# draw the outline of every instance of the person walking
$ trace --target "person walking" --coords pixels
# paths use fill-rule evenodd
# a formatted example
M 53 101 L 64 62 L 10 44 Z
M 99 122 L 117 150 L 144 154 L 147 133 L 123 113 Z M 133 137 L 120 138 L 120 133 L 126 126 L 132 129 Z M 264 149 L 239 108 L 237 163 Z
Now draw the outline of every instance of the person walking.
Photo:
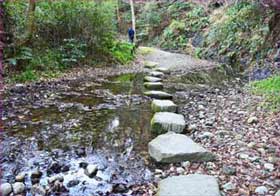
M 135 31 L 134 30 L 131 26 L 128 30 L 128 34 L 129 40 L 131 43 L 135 43 L 134 42 Z

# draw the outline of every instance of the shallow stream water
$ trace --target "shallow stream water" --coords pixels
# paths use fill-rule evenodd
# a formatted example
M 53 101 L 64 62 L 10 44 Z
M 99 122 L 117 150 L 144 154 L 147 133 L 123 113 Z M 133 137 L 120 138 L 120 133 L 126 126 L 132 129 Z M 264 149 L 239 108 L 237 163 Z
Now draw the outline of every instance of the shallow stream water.
M 26 172 L 26 185 L 31 188 L 30 174 L 37 169 L 43 172 L 43 176 L 40 181 L 41 186 L 47 186 L 47 178 L 58 174 L 65 176 L 63 184 L 69 189 L 67 195 L 77 196 L 82 195 L 105 195 L 111 193 L 120 194 L 128 191 L 131 186 L 151 181 L 151 173 L 147 166 L 147 144 L 151 139 L 149 128 L 151 114 L 149 101 L 142 96 L 143 85 L 143 73 L 126 74 L 101 80 L 89 79 L 83 79 L 79 81 L 50 84 L 43 86 L 39 84 L 31 87 L 19 86 L 6 93 L 3 118 L 4 130 L 1 134 L 1 151 L 2 181 L 14 183 L 17 173 Z M 89 178 L 80 167 L 81 162 L 98 165 L 97 175 L 93 178 Z M 60 169 L 54 172 L 50 169 L 54 163 L 59 163 Z M 78 185 L 69 188 L 69 181 L 78 180 Z M 121 184 L 123 188 L 113 188 Z M 27 195 L 31 195 L 28 190 Z

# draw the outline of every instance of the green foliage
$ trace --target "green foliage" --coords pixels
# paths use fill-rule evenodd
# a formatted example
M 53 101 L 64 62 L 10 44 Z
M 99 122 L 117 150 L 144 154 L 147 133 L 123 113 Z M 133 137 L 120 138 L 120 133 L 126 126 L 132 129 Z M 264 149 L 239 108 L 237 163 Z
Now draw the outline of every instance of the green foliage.
M 133 60 L 134 57 L 132 52 L 134 45 L 129 43 L 123 42 L 115 42 L 113 47 L 111 49 L 111 53 L 114 59 L 115 59 L 119 62 L 123 64 L 124 64 L 128 63 Z
M 185 29 L 185 25 L 184 21 L 181 21 L 173 20 L 169 26 L 165 29 L 162 36 L 161 45 L 163 48 L 172 49 L 176 49 L 183 48 L 185 47 L 187 43 L 187 39 L 184 34 Z
M 209 18 L 206 13 L 203 7 L 197 6 L 193 6 L 193 10 L 192 8 L 188 13 L 187 11 L 185 22 L 186 20 L 186 31 L 189 32 L 194 32 L 201 31 L 201 30 L 209 25 Z
M 170 16 L 174 19 L 176 19 L 182 15 L 182 13 L 186 13 L 185 12 L 190 10 L 192 8 L 192 4 L 189 2 L 180 2 L 176 1 L 176 2 L 171 3 L 168 7 L 167 11 Z
M 28 1 L 15 0 L 14 2 L 8 1 L 5 2 L 5 27 L 8 31 L 9 41 L 13 47 L 5 47 L 5 62 L 14 67 L 12 70 L 22 71 L 23 73 L 19 80 L 33 80 L 35 73 L 44 72 L 56 71 L 94 61 L 127 63 L 133 59 L 131 52 L 132 47 L 130 44 L 122 43 L 116 41 L 116 20 L 115 11 L 116 1 L 110 0 L 99 3 L 92 1 L 76 1 L 72 0 L 50 1 L 37 1 L 36 6 L 34 22 L 34 31 L 30 40 L 27 45 L 22 46 L 18 46 L 19 41 L 23 39 L 26 31 Z
M 264 18 L 257 4 L 243 2 L 234 5 L 228 8 L 225 13 L 212 23 L 206 39 L 206 45 L 210 45 L 214 46 L 218 45 L 219 54 L 223 54 L 225 55 L 230 54 L 233 50 L 238 51 L 241 56 L 241 52 L 253 56 L 257 53 L 262 45 L 263 45 L 265 36 L 268 32 L 268 25 L 264 22 Z
M 276 75 L 264 80 L 252 82 L 251 84 L 251 88 L 253 92 L 253 93 L 264 96 L 266 100 L 266 105 L 273 109 L 279 109 L 280 105 L 280 76 L 278 75 Z
M 12 79 L 17 82 L 19 82 L 34 81 L 38 79 L 38 77 L 34 70 L 28 69 L 26 70 L 21 73 L 17 75 L 13 78 Z

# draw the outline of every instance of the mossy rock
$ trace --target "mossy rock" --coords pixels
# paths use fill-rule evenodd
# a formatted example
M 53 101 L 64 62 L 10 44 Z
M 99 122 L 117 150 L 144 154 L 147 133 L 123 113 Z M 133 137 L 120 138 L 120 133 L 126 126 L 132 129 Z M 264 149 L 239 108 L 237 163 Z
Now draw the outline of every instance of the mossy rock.
M 171 99 L 174 97 L 170 94 L 162 91 L 158 91 L 152 90 L 154 91 L 148 91 L 144 92 L 145 95 L 151 97 L 151 98 L 160 99 Z
M 161 78 L 150 76 L 145 76 L 144 79 L 144 81 L 149 82 L 160 82 L 163 80 Z
M 150 61 L 146 61 L 145 63 L 144 61 L 144 67 L 147 68 L 151 68 L 151 69 L 156 67 L 160 64 L 159 63 Z
M 169 100 L 153 100 L 151 106 L 153 112 L 176 112 L 177 110 L 177 106 L 173 101 Z

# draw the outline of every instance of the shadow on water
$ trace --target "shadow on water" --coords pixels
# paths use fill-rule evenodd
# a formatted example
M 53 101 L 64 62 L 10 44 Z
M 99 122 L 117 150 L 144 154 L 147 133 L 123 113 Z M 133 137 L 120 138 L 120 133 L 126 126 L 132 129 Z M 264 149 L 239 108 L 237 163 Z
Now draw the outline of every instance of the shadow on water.
M 54 160 L 62 165 L 67 165 L 71 170 L 64 172 L 60 172 L 64 177 L 64 184 L 66 187 L 70 180 L 78 179 L 81 183 L 69 189 L 69 195 L 77 196 L 80 195 L 101 195 L 111 191 L 114 184 L 119 183 L 129 186 L 134 184 L 146 182 L 150 180 L 150 173 L 145 165 L 147 154 L 147 144 L 151 139 L 149 123 L 152 115 L 150 109 L 150 103 L 144 100 L 135 102 L 129 96 L 138 95 L 142 95 L 143 85 L 143 74 L 127 74 L 110 78 L 107 80 L 109 81 L 97 86 L 92 86 L 78 89 L 76 84 L 68 88 L 68 90 L 48 100 L 49 104 L 33 108 L 25 108 L 22 104 L 21 110 L 26 109 L 27 112 L 19 118 L 7 116 L 4 121 L 5 129 L 1 136 L 2 141 L 1 146 L 3 150 L 1 161 L 4 181 L 14 182 L 16 173 L 25 172 L 29 174 L 36 168 L 40 168 L 44 175 L 40 182 L 43 185 L 47 185 L 47 177 L 54 175 L 46 172 Z M 113 107 L 114 103 L 109 103 L 112 98 L 108 99 L 91 93 L 96 90 L 108 90 L 114 97 L 120 94 L 127 95 L 119 99 L 131 99 L 124 104 Z M 90 164 L 97 164 L 99 169 L 96 178 L 89 178 L 79 166 L 79 162 L 86 162 Z M 28 186 L 31 186 L 29 177 L 27 177 Z M 81 80 L 80 85 L 84 85 Z

